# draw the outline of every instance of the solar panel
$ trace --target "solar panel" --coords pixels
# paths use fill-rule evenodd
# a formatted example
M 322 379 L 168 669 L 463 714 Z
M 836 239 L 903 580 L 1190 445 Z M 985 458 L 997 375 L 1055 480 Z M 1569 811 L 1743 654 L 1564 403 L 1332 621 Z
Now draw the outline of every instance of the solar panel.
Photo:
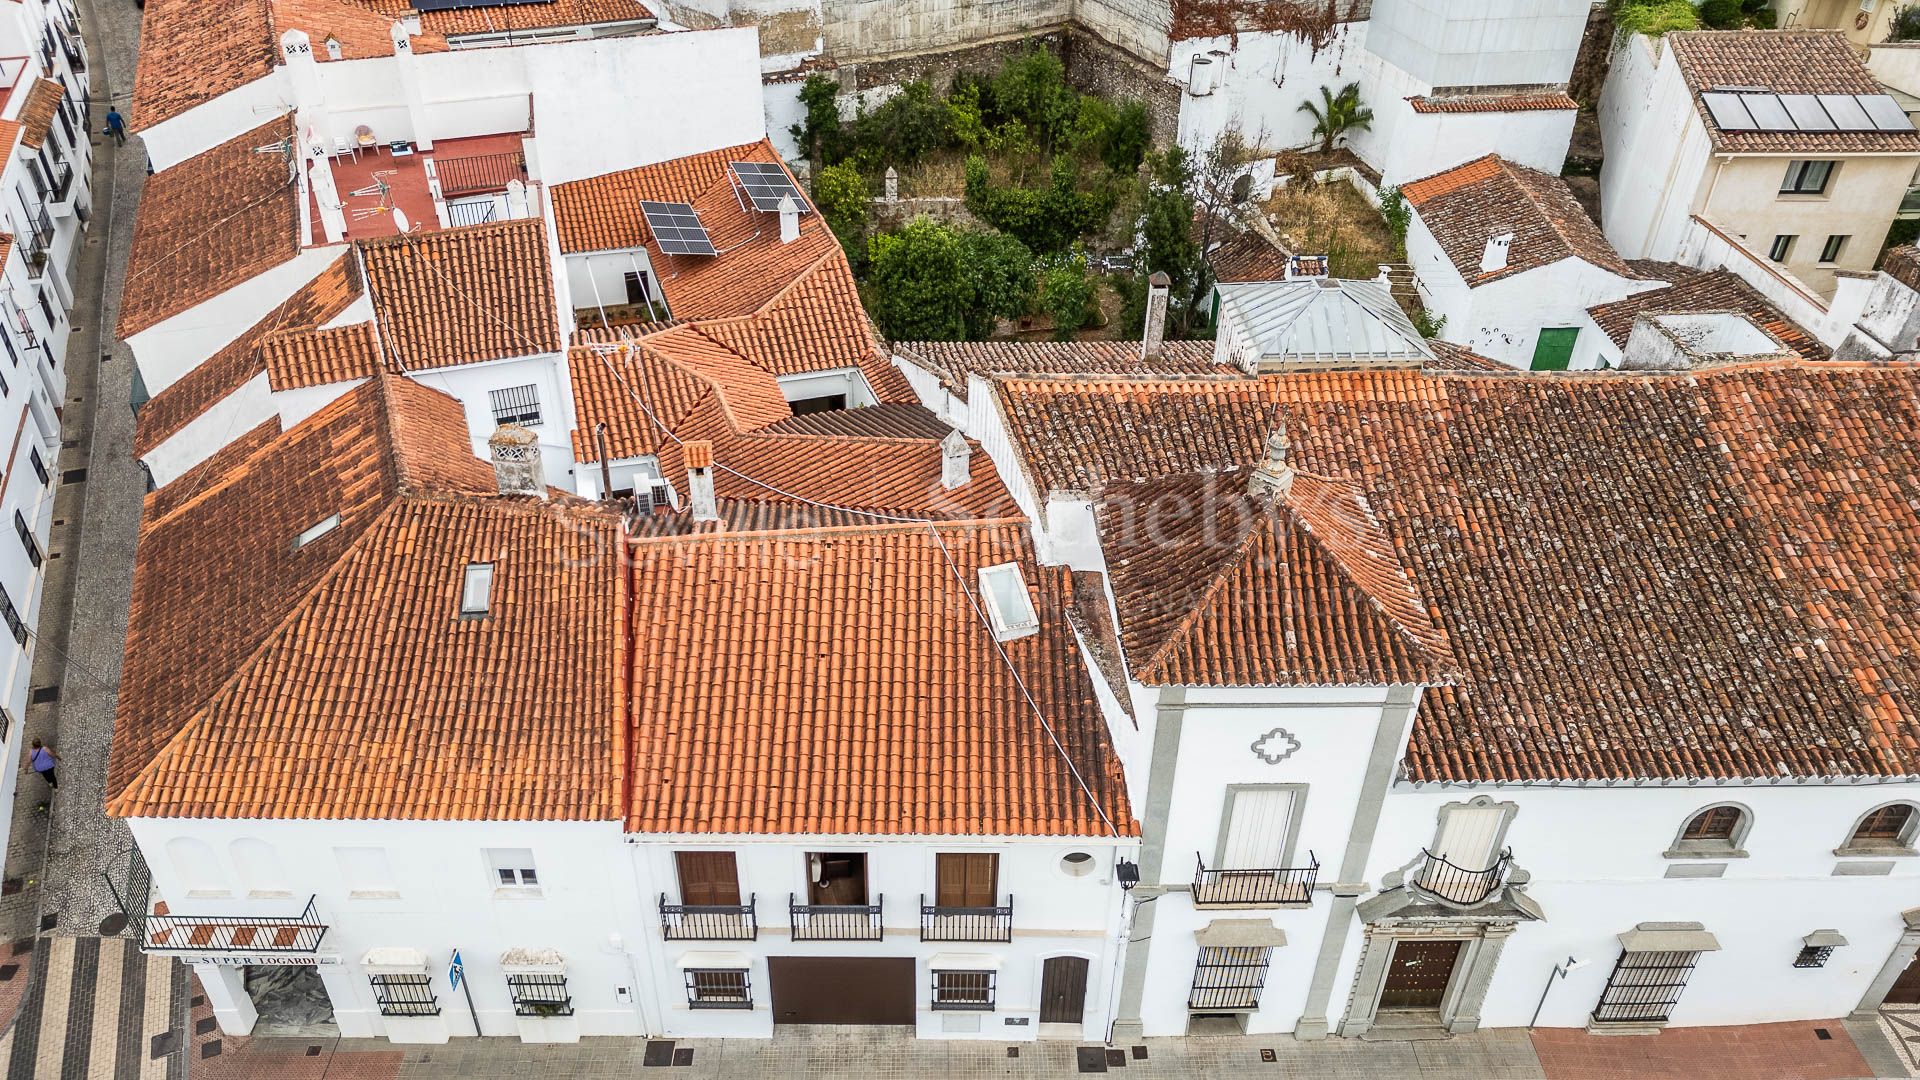
M 1757 128 L 1743 101 L 1744 95 L 1712 92 L 1701 95 L 1717 126 L 1722 130 L 1728 131 L 1751 130 Z
M 642 200 L 640 205 L 656 244 L 663 253 L 683 255 L 717 255 L 709 235 L 693 207 L 686 203 Z
M 1780 100 L 1800 131 L 1835 131 L 1835 125 L 1814 95 L 1780 95 Z
M 1797 131 L 1796 125 L 1775 94 L 1744 94 L 1743 102 L 1759 130 L 1768 131 Z
M 808 209 L 807 201 L 780 166 L 772 163 L 752 161 L 729 162 L 730 169 L 756 211 L 777 212 L 782 197 L 791 196 L 802 214 Z
M 1890 95 L 1859 95 L 1856 100 L 1873 122 L 1876 130 L 1898 132 L 1913 131 L 1914 126 L 1911 120 Z
M 1840 131 L 1874 131 L 1875 126 L 1859 103 L 1855 96 L 1850 94 L 1820 94 L 1819 100 Z

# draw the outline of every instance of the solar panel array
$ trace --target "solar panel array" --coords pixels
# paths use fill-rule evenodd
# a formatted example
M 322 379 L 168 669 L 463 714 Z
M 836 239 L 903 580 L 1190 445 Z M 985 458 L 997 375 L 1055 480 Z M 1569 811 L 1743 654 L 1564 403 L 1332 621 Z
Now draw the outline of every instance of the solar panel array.
M 640 206 L 656 244 L 663 253 L 681 255 L 713 255 L 718 254 L 707 231 L 693 207 L 688 203 L 642 200 Z
M 1725 91 L 1712 91 L 1701 95 L 1717 126 L 1724 131 L 1809 132 L 1914 132 L 1914 124 L 1890 95 L 1820 94 L 1783 94 Z
M 774 163 L 751 161 L 729 162 L 729 167 L 756 211 L 777 212 L 782 198 L 790 195 L 802 214 L 808 209 L 807 201 L 780 166 Z

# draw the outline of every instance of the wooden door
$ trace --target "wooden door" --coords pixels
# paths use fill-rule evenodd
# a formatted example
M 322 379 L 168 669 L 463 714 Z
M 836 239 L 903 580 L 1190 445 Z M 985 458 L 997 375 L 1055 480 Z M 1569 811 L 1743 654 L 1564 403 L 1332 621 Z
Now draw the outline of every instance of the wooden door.
M 1531 366 L 1532 370 L 1567 370 L 1579 331 L 1577 327 L 1562 328 L 1543 328 L 1540 332 Z
M 915 960 L 910 957 L 771 957 L 768 962 L 773 1017 L 776 1024 L 913 1025 L 916 1020 Z
M 675 856 L 680 886 L 681 904 L 691 906 L 738 906 L 741 902 L 734 852 L 677 852 Z
M 1225 840 L 1217 869 L 1280 869 L 1293 806 L 1293 790 L 1284 788 L 1252 788 L 1233 791 Z
M 1379 1003 L 1380 1008 L 1439 1009 L 1453 973 L 1463 941 L 1404 940 L 1395 944 Z
M 1920 1004 L 1920 957 L 1916 957 L 1905 969 L 1889 990 L 1884 1000 L 1885 1004 Z
M 997 905 L 997 853 L 941 853 L 936 855 L 936 907 L 992 907 Z
M 1079 1024 L 1083 1021 L 1089 960 L 1082 957 L 1061 956 L 1044 959 L 1040 1019 L 1040 1023 L 1062 1023 Z

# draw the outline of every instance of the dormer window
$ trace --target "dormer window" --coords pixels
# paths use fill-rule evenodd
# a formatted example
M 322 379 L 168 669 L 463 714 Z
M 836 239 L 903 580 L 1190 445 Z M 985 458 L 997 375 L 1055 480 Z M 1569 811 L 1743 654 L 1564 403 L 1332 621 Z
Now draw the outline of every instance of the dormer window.
M 1022 570 L 1017 563 L 1004 563 L 983 568 L 979 572 L 981 590 L 986 599 L 986 606 L 996 640 L 1005 641 L 1032 635 L 1038 631 L 1038 619 L 1030 599 Z
M 331 532 L 341 524 L 341 514 L 335 513 L 311 525 L 297 534 L 293 541 L 293 550 L 298 550 Z
M 461 618 L 473 619 L 486 617 L 490 612 L 490 606 L 494 567 L 492 563 L 469 563 L 465 570 L 459 612 Z

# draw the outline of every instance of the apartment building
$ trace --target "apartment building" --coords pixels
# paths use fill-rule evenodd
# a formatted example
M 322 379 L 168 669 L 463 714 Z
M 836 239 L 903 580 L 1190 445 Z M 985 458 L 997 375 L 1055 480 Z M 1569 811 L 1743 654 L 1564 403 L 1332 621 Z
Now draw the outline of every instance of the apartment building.
M 9 447 L 0 479 L 0 514 L 10 525 L 0 566 L 0 704 L 0 807 L 12 808 L 14 787 L 23 775 L 20 719 L 25 712 L 52 517 L 54 468 L 58 459 L 78 247 L 91 213 L 92 129 L 105 121 L 93 115 L 85 50 L 76 11 L 70 4 L 29 2 L 12 7 L 0 20 L 0 344 L 0 406 Z

